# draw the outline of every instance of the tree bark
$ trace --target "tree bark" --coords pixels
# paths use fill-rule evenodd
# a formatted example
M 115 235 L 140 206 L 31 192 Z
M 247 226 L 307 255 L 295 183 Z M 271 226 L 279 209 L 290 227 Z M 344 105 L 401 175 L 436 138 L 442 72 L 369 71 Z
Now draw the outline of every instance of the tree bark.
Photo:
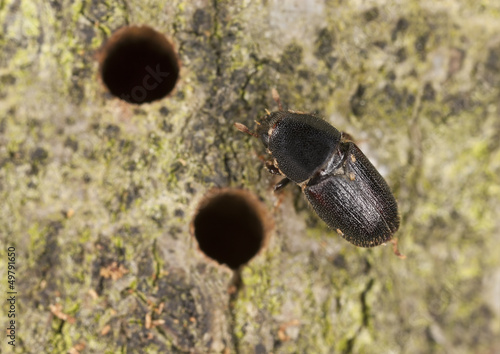
M 0 201 L 2 291 L 7 281 L 7 246 L 16 248 L 16 352 L 87 353 L 119 352 L 270 353 L 500 352 L 500 202 L 500 97 L 500 12 L 498 6 L 458 1 L 302 1 L 143 1 L 129 0 L 36 2 L 9 0 L 0 3 Z M 390 246 L 362 250 L 346 242 L 316 216 L 296 186 L 288 186 L 279 198 L 271 189 L 276 180 L 265 172 L 260 156 L 266 153 L 259 141 L 234 129 L 235 121 L 251 127 L 267 110 L 278 110 L 270 91 L 276 88 L 286 109 L 317 113 L 340 130 L 348 132 L 389 183 L 398 201 L 402 224 L 396 236 L 405 261 L 394 256 Z M 213 187 L 243 188 L 260 197 L 276 225 L 266 248 L 242 269 L 243 288 L 234 295 L 227 294 L 232 272 L 206 259 L 190 234 L 190 224 L 201 197 Z M 144 105 L 129 104 L 109 95 L 99 78 L 97 56 L 102 45 L 116 29 L 128 24 L 149 25 L 174 41 L 182 66 L 178 84 L 172 96 Z M 2 353 L 14 349 L 2 338 Z M 9 321 L 4 301 L 1 323 Z

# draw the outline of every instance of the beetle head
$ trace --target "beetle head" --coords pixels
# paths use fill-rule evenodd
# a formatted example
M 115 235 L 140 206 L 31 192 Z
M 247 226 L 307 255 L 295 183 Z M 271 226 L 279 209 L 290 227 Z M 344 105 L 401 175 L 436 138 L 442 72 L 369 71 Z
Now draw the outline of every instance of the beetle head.
M 268 148 L 269 146 L 269 137 L 271 136 L 272 132 L 276 125 L 281 119 L 283 115 L 283 111 L 273 112 L 268 114 L 262 118 L 259 122 L 257 122 L 258 126 L 257 127 L 256 134 L 261 140 L 265 147 Z

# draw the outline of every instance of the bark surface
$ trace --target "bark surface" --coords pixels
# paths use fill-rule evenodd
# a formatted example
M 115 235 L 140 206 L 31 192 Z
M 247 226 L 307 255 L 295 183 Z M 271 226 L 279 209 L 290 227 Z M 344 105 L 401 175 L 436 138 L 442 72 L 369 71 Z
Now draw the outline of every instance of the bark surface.
M 282 1 L 189 1 L 89 0 L 34 1 L 0 0 L 0 67 L 0 288 L 4 296 L 7 290 L 7 246 L 16 247 L 17 331 L 15 353 L 152 353 L 156 352 L 231 353 L 491 353 L 500 351 L 500 32 L 500 6 L 492 1 Z M 390 185 L 398 201 L 401 219 L 399 246 L 406 260 L 395 257 L 390 246 L 364 249 L 354 247 L 332 231 L 315 215 L 296 186 L 287 186 L 280 207 L 271 187 L 278 180 L 266 173 L 259 155 L 266 154 L 259 141 L 234 129 L 235 121 L 252 127 L 266 109 L 277 110 L 270 92 L 276 87 L 286 108 L 317 113 L 340 130 L 349 132 Z M 242 270 L 244 288 L 233 298 L 226 292 L 232 273 L 206 260 L 191 237 L 189 226 L 198 201 L 212 187 L 246 188 L 263 200 L 276 224 L 267 248 Z M 182 65 L 179 83 L 171 97 L 145 105 L 131 105 L 109 95 L 99 79 L 96 53 L 113 32 L 126 24 L 146 24 L 167 35 L 175 43 Z M 7 323 L 8 302 L 2 302 L 2 326 Z M 2 335 L 2 353 L 13 349 Z

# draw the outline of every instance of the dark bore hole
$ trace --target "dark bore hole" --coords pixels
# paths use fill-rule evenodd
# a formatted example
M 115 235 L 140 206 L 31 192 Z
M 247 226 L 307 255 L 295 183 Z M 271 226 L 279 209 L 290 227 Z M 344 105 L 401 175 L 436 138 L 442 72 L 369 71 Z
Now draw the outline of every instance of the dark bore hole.
M 201 203 L 193 221 L 194 235 L 202 252 L 209 257 L 221 264 L 225 264 L 232 269 L 236 269 L 245 264 L 256 255 L 265 244 L 267 229 L 264 210 L 259 201 L 251 193 L 240 190 L 220 190 L 216 192 L 211 192 Z
M 130 103 L 139 104 L 151 102 L 162 98 L 169 94 L 174 88 L 179 75 L 179 62 L 173 46 L 164 35 L 147 26 L 131 26 L 122 28 L 115 32 L 105 46 L 101 58 L 100 69 L 102 80 L 112 94 L 117 97 Z

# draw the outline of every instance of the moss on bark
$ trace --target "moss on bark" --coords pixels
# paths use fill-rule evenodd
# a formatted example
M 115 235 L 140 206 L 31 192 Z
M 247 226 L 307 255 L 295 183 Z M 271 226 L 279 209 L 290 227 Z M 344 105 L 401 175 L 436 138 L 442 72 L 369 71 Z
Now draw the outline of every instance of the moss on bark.
M 128 0 L 43 2 L 8 0 L 0 3 L 0 212 L 2 292 L 5 288 L 6 246 L 17 247 L 18 330 L 16 352 L 90 353 L 115 352 L 318 352 L 376 353 L 399 352 L 490 352 L 499 351 L 500 323 L 500 231 L 500 138 L 499 96 L 500 76 L 500 7 L 471 1 L 348 2 L 328 1 L 197 1 L 142 1 Z M 277 88 L 285 105 L 291 109 L 316 112 L 338 128 L 349 132 L 391 185 L 398 200 L 403 223 L 397 235 L 406 260 L 394 257 L 391 248 L 357 249 L 333 233 L 312 213 L 297 188 L 287 187 L 280 208 L 258 155 L 265 153 L 257 141 L 233 129 L 234 121 L 251 126 L 267 109 L 275 110 L 270 88 Z M 232 303 L 226 289 L 232 274 L 207 262 L 189 235 L 189 223 L 200 197 L 211 187 L 243 187 L 259 195 L 275 218 L 276 227 L 267 250 L 242 270 L 245 286 Z M 135 107 L 110 96 L 99 81 L 96 53 L 112 32 L 126 24 L 148 24 L 175 41 L 182 64 L 181 79 L 172 97 Z M 1 350 L 11 350 L 4 336 Z M 3 324 L 7 304 L 2 305 Z

